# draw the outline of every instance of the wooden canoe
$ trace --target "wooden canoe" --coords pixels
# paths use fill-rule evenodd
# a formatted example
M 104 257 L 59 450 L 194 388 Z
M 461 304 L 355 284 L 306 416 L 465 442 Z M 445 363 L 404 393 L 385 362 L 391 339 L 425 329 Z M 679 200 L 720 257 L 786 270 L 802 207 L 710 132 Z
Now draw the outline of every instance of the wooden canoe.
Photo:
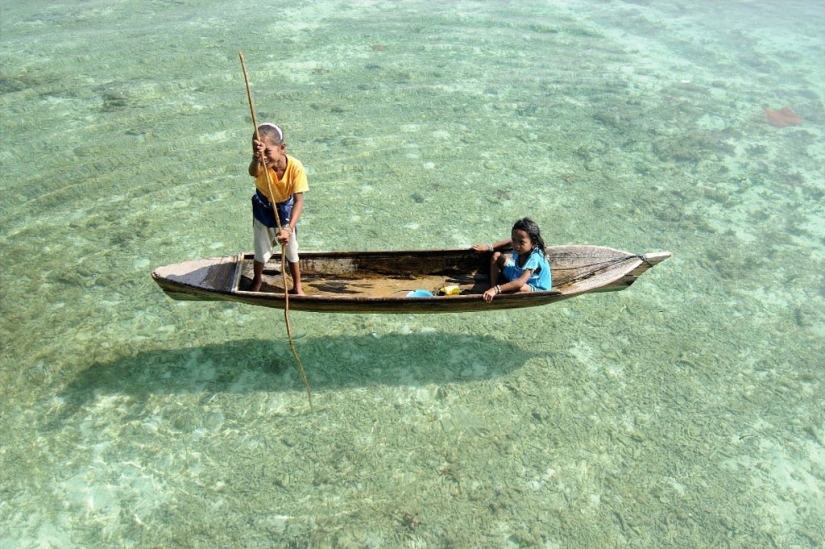
M 587 293 L 624 290 L 645 271 L 671 256 L 671 252 L 657 252 L 639 255 L 605 247 L 585 245 L 550 246 L 546 250 L 552 271 L 553 288 L 549 291 L 499 295 L 489 304 L 480 295 L 489 287 L 489 253 L 479 254 L 467 249 L 403 251 L 336 251 L 302 252 L 300 258 L 304 295 L 289 295 L 289 310 L 340 313 L 444 313 L 485 311 L 545 305 Z M 190 261 L 156 268 L 151 276 L 168 296 L 177 300 L 229 301 L 283 309 L 285 304 L 279 258 L 274 258 L 265 267 L 261 292 L 247 291 L 251 286 L 253 256 L 246 252 L 237 255 Z M 426 290 L 434 294 L 447 285 L 458 285 L 461 294 L 429 297 L 407 297 L 408 292 Z

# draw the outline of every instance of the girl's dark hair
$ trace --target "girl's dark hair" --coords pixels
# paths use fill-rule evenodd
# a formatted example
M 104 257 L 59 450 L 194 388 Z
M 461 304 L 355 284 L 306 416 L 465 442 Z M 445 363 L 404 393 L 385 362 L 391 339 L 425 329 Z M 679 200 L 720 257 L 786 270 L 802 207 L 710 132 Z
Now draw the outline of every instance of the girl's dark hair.
M 544 255 L 546 246 L 546 245 L 540 233 L 539 225 L 529 218 L 525 217 L 515 222 L 512 230 L 521 230 L 527 233 L 535 247 Z

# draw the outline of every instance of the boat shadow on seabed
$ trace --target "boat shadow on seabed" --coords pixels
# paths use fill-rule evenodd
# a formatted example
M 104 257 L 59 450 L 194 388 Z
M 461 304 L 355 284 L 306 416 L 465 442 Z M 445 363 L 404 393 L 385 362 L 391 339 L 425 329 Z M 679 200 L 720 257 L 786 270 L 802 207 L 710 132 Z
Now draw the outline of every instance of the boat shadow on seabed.
M 268 340 L 246 339 L 217 344 L 178 349 L 167 349 L 142 352 L 107 363 L 96 363 L 78 374 L 59 394 L 64 404 L 48 424 L 56 429 L 99 398 L 114 395 L 126 395 L 147 404 L 153 395 L 203 393 L 205 400 L 222 393 L 245 393 L 303 391 L 303 384 L 288 347 Z M 295 342 L 299 354 L 303 359 L 313 392 L 342 388 L 378 386 L 424 386 L 501 377 L 521 367 L 534 355 L 513 344 L 490 336 L 428 333 L 301 338 Z

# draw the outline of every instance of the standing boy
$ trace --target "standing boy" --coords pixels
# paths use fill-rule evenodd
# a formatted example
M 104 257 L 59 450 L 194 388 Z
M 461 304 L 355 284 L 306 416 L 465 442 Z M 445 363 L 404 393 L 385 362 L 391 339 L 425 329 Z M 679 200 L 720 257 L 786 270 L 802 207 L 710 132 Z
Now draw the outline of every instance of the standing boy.
M 253 135 L 253 157 L 248 169 L 249 175 L 255 178 L 256 192 L 252 197 L 254 244 L 255 257 L 253 267 L 254 274 L 251 291 L 260 291 L 264 266 L 271 256 L 275 242 L 285 246 L 285 255 L 293 281 L 292 293 L 303 295 L 301 282 L 296 227 L 303 209 L 304 199 L 302 194 L 308 190 L 306 170 L 299 160 L 285 153 L 286 145 L 282 131 L 276 124 L 264 123 L 258 126 L 259 142 L 257 135 Z M 273 210 L 273 202 L 277 209 L 280 222 L 280 231 Z M 265 164 L 270 180 L 262 168 Z

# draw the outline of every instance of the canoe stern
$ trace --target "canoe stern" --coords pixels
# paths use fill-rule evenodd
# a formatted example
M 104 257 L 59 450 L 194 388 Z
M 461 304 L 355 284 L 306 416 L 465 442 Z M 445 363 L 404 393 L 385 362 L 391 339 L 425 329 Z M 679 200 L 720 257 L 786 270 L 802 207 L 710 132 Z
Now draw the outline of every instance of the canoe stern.
M 210 301 L 225 300 L 227 295 L 232 293 L 236 272 L 239 264 L 236 256 L 227 256 L 189 261 L 176 264 L 159 267 L 152 272 L 152 278 L 169 297 L 176 300 L 193 301 Z

